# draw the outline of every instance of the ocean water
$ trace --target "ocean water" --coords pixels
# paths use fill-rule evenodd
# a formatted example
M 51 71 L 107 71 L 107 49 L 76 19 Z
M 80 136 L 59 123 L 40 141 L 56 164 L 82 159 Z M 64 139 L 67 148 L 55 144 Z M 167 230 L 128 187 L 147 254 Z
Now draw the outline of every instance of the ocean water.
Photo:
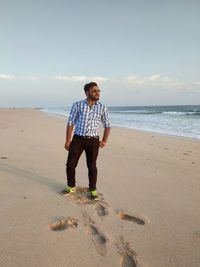
M 144 131 L 159 133 L 172 135 L 200 139 L 200 105 L 187 105 L 183 106 L 177 106 L 112 106 L 108 107 L 112 125 L 131 129 L 136 129 Z M 62 108 L 46 108 L 41 110 L 55 116 L 67 117 L 70 111 L 70 107 L 64 107 Z

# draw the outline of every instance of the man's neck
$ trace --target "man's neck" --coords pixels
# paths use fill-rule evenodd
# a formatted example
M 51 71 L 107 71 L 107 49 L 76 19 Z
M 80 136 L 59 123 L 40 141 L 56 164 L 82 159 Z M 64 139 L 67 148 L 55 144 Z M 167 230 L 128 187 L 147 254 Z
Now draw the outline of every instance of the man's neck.
M 87 98 L 88 105 L 90 106 L 90 107 L 94 105 L 97 101 L 94 101 Z

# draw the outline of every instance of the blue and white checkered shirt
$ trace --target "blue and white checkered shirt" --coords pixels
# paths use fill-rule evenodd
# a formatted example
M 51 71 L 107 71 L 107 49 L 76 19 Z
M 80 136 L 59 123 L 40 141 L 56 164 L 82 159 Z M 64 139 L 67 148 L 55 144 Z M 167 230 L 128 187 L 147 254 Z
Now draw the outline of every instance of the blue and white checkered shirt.
M 102 122 L 105 129 L 106 128 L 111 128 L 111 125 L 107 107 L 97 101 L 93 106 L 92 104 L 91 109 L 88 104 L 87 99 L 86 99 L 74 103 L 72 107 L 68 118 L 68 122 L 67 125 L 75 125 L 75 129 L 74 134 L 81 136 L 97 136 L 98 134 L 98 129 L 100 122 Z

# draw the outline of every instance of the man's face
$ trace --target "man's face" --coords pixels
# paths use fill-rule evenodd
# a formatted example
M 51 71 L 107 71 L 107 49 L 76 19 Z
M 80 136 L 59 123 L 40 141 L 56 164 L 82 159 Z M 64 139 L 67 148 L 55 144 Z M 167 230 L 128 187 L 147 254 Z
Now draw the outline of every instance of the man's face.
M 98 87 L 99 86 L 94 86 L 87 92 L 86 93 L 87 97 L 91 100 L 94 101 L 98 101 L 100 97 L 100 91 Z

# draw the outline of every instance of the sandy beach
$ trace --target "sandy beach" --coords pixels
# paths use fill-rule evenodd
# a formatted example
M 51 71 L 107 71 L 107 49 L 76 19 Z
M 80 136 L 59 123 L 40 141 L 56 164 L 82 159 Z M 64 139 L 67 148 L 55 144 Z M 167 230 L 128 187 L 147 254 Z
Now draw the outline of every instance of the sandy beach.
M 59 194 L 66 184 L 65 166 L 68 152 L 64 148 L 65 139 L 66 119 L 54 117 L 35 109 L 0 109 L 0 223 L 0 267 L 25 267 L 29 266 L 68 267 L 88 266 L 125 267 L 137 266 L 142 267 L 200 267 L 200 141 L 189 139 L 130 130 L 121 128 L 112 128 L 107 147 L 100 149 L 98 160 L 98 177 L 97 188 L 100 195 L 99 201 L 93 202 L 87 200 L 87 191 L 88 181 L 85 154 L 82 155 L 76 172 L 77 192 L 73 195 L 66 197 Z

